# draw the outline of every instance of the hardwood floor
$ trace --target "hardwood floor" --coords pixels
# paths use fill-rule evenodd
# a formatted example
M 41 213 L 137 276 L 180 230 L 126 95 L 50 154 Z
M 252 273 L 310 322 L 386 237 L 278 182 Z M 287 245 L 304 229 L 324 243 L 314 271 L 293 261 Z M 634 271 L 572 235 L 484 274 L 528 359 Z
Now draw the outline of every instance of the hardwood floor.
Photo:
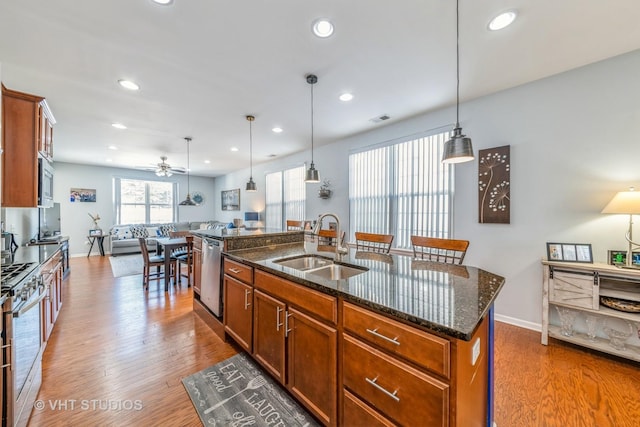
M 151 282 L 148 293 L 143 291 L 140 275 L 113 279 L 108 257 L 71 258 L 71 272 L 64 284 L 64 304 L 43 357 L 43 382 L 38 398 L 46 404 L 43 410 L 33 410 L 29 426 L 200 426 L 200 420 L 181 382 L 183 378 L 238 353 L 232 346 L 222 341 L 192 310 L 192 290 L 186 286 L 186 279 L 181 287 L 173 287 L 167 295 L 163 290 L 163 283 Z
M 192 291 L 184 285 L 165 294 L 162 285 L 152 282 L 148 293 L 143 292 L 140 275 L 113 279 L 108 257 L 71 258 L 71 273 L 64 285 L 64 305 L 44 354 L 43 381 L 39 397 L 46 408 L 32 412 L 29 426 L 200 426 L 200 422 L 180 379 L 235 354 L 238 350 L 220 339 L 192 310 Z M 552 340 L 549 346 L 541 346 L 539 333 L 497 322 L 496 326 L 495 377 L 495 420 L 498 427 L 619 427 L 640 425 L 640 364 L 607 357 Z

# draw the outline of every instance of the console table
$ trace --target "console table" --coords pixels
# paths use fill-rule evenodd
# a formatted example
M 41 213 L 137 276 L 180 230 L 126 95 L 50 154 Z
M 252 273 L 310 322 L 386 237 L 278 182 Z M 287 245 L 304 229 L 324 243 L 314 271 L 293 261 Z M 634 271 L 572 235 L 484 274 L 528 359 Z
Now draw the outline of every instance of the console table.
M 581 346 L 640 362 L 640 313 L 624 311 L 610 308 L 602 304 L 601 297 L 607 297 L 640 303 L 640 270 L 622 268 L 611 265 L 597 263 L 589 264 L 560 262 L 543 260 L 543 281 L 542 344 L 547 345 L 549 336 Z M 618 336 L 618 342 L 611 341 L 612 329 L 632 334 L 627 338 Z M 552 307 L 559 307 L 564 312 L 565 329 L 561 324 L 562 319 L 557 309 Z M 589 334 L 589 327 L 587 320 L 591 325 L 591 338 Z M 572 316 L 576 317 L 571 321 Z
M 93 236 L 87 236 L 88 239 L 90 243 L 90 246 L 87 257 L 89 257 L 93 248 L 96 242 L 101 256 L 105 256 L 104 249 L 104 241 L 105 235 L 95 235 Z

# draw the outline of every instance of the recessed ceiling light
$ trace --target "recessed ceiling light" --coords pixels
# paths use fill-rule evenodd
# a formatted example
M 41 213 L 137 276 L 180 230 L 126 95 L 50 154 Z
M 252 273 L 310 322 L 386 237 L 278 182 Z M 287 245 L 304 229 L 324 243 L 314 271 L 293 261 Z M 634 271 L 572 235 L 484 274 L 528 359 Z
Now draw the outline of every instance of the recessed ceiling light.
M 340 95 L 339 98 L 341 101 L 346 102 L 350 101 L 353 99 L 353 95 L 350 93 L 344 93 Z
M 151 0 L 155 3 L 161 5 L 168 5 L 174 2 L 172 1 L 174 0 Z
M 118 83 L 123 87 L 130 90 L 139 90 L 139 85 L 131 81 L 127 80 L 118 80 Z
M 106 158 L 105 161 L 109 163 L 113 161 L 112 160 L 111 158 Z
M 282 133 L 283 131 L 283 129 L 279 127 L 276 127 L 272 128 L 272 130 L 274 133 Z
M 128 128 L 124 125 L 120 123 L 112 123 L 112 127 L 119 129 L 121 129 L 123 130 Z
M 515 10 L 511 10 L 499 14 L 490 21 L 488 25 L 488 29 L 494 31 L 500 30 L 510 25 L 515 19 L 517 15 Z
M 118 147 L 113 145 L 109 145 L 108 148 L 110 150 L 118 150 Z
M 233 152 L 235 152 L 239 151 L 237 147 L 231 147 L 231 149 L 229 149 Z
M 204 160 L 205 165 L 206 164 L 210 164 L 211 163 L 210 160 Z
M 317 18 L 313 23 L 312 28 L 313 32 L 317 37 L 324 38 L 328 37 L 332 35 L 334 31 L 334 27 L 332 23 L 328 19 L 324 18 Z

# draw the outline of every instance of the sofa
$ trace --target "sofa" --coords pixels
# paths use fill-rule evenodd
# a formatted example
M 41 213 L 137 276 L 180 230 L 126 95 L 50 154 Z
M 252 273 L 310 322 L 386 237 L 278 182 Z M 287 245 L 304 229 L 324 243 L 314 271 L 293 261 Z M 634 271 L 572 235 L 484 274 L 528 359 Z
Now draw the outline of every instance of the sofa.
M 110 252 L 112 256 L 137 253 L 141 252 L 138 237 L 145 237 L 148 251 L 156 251 L 156 237 L 169 237 L 170 231 L 181 231 L 205 229 L 213 229 L 226 228 L 229 224 L 218 221 L 197 221 L 195 222 L 161 223 L 149 224 L 124 224 L 112 226 L 109 231 L 110 241 Z

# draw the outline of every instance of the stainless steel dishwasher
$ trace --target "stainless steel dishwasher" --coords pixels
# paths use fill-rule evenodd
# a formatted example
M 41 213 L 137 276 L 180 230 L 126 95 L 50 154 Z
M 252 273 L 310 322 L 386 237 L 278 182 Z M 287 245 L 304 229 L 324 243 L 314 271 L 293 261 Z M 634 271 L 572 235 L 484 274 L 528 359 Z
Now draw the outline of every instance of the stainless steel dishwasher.
M 223 242 L 215 239 L 207 238 L 203 238 L 203 255 L 201 281 L 201 302 L 213 312 L 218 318 L 222 313 L 221 307 L 222 301 L 221 261 L 222 246 Z

